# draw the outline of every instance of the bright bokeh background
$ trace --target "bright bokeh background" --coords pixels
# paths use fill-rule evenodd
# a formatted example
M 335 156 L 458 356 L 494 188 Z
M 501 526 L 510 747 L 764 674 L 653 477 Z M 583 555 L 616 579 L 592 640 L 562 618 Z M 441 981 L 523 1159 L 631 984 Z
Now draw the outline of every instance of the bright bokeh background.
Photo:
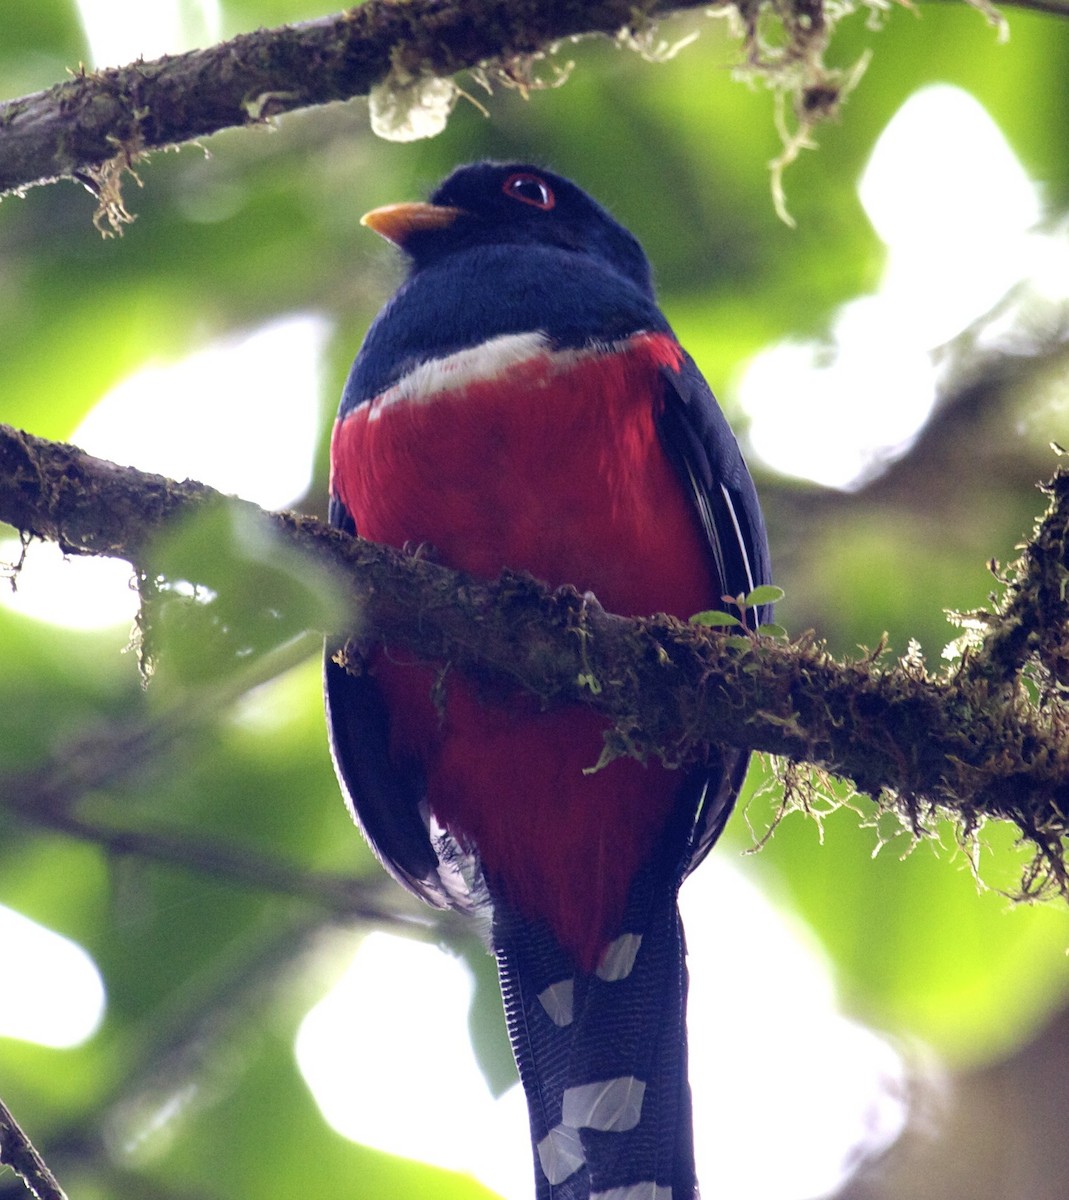
M 855 487 L 907 452 L 929 417 L 938 397 L 939 371 L 934 352 L 983 317 L 1017 285 L 1037 273 L 1049 255 L 1064 256 L 1065 234 L 1046 235 L 1036 229 L 1043 211 L 1037 189 L 989 113 L 972 95 L 958 87 L 938 83 L 911 94 L 877 138 L 858 185 L 858 197 L 887 254 L 875 292 L 848 301 L 831 317 L 829 331 L 819 340 L 784 339 L 750 358 L 737 385 L 740 404 L 750 419 L 750 436 L 755 452 L 775 470 L 832 487 Z
M 729 862 L 716 860 L 688 882 L 682 898 L 691 961 L 690 1038 L 696 1127 L 707 1131 L 697 1145 L 699 1175 L 710 1195 L 744 1195 L 753 1200 L 798 1200 L 830 1193 L 842 1182 L 858 1152 L 879 1153 L 900 1133 L 905 1118 L 905 1068 L 894 1047 L 841 1015 L 828 964 L 808 931 L 788 919 Z M 531 1194 L 531 1151 L 521 1090 L 517 1082 L 495 1100 L 473 1054 L 461 1044 L 449 1052 L 447 1104 L 440 1089 L 413 1087 L 424 1065 L 435 1060 L 444 1029 L 464 1027 L 472 997 L 472 978 L 462 963 L 433 947 L 375 932 L 361 941 L 344 976 L 302 1022 L 296 1044 L 298 1063 L 329 1123 L 358 1142 L 474 1175 L 508 1200 L 526 1200 Z M 776 1155 L 766 1154 L 769 1123 L 779 1130 Z M 710 922 L 709 913 L 736 913 L 731 922 Z M 427 996 L 434 996 L 433 1018 L 427 1012 Z
M 361 102 L 300 115 L 150 160 L 126 200 L 139 217 L 121 240 L 102 242 L 90 224 L 91 198 L 69 183 L 0 205 L 0 419 L 164 475 L 197 478 L 265 505 L 323 513 L 328 421 L 362 331 L 398 277 L 389 252 L 356 224 L 367 207 L 420 194 L 455 163 L 481 155 L 542 160 L 580 180 L 640 235 L 654 262 L 665 308 L 743 435 L 766 505 L 788 628 L 815 628 L 839 651 L 917 636 L 932 659 L 953 635 L 940 613 L 984 602 L 989 556 L 1008 557 L 1039 506 L 1031 485 L 1053 469 L 1048 442 L 1069 440 L 1066 356 L 1069 21 L 1011 12 L 1009 45 L 962 5 L 888 14 L 878 34 L 857 17 L 842 24 L 833 58 L 847 64 L 870 44 L 875 58 L 840 120 L 786 176 L 793 232 L 774 218 L 765 164 L 777 153 L 769 97 L 729 78 L 737 50 L 719 23 L 672 22 L 671 41 L 700 26 L 700 41 L 658 66 L 602 43 L 568 48 L 577 65 L 568 85 L 524 100 L 506 91 L 489 98 L 490 121 L 462 102 L 441 139 L 401 146 L 372 139 Z M 159 671 L 146 691 L 127 646 L 138 603 L 128 568 L 31 545 L 15 589 L 0 594 L 0 799 L 0 822 L 0 942 L 17 983 L 0 998 L 0 1093 L 66 1169 L 71 1194 L 259 1197 L 281 1194 L 299 1176 L 303 1193 L 369 1198 L 531 1196 L 529 1148 L 487 955 L 457 924 L 417 938 L 342 917 L 327 903 L 295 899 L 258 862 L 381 881 L 339 801 L 324 747 L 317 665 L 283 649 L 318 610 L 298 569 L 216 523 L 163 549 L 212 590 L 159 613 Z M 904 837 L 881 845 L 863 804 L 815 824 L 792 817 L 754 857 L 744 819 L 683 893 L 692 965 L 691 1039 L 699 1160 L 707 1194 L 749 1200 L 1043 1194 L 1035 1181 L 1000 1192 L 998 1182 L 1058 1153 L 1029 1154 L 1029 1139 L 1069 1114 L 1054 1086 L 977 1141 L 1001 1166 L 965 1178 L 967 1137 L 932 1095 L 983 1098 L 995 1071 L 1001 1085 L 1058 1023 L 1069 988 L 1069 920 L 1061 905 L 1019 910 L 976 886 L 949 833 L 908 855 Z M 46 87 L 79 60 L 96 67 L 179 50 L 253 27 L 321 15 L 307 0 L 177 0 L 153 4 L 1 0 L 5 95 Z M 957 1150 L 879 1186 L 851 1173 L 936 1112 L 926 1145 L 953 1128 Z M 981 861 L 991 883 L 1010 884 L 1019 861 L 1007 832 L 992 829 Z M 158 834 L 152 854 L 102 850 L 92 831 Z M 25 816 L 30 803 L 76 813 L 80 838 Z M 774 800 L 750 800 L 746 817 L 763 831 Z M 1041 1053 L 1053 1065 L 1069 1046 L 1056 1038 Z M 412 914 L 388 882 L 378 898 Z M 0 545 L 0 561 L 21 557 L 14 537 Z M 166 838 L 184 838 L 183 866 Z

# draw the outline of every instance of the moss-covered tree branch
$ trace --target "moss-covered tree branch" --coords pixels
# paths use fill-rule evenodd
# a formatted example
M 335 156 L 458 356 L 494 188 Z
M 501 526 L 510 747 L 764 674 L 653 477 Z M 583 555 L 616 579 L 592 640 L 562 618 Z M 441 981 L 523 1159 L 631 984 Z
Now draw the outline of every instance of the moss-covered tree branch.
M 954 667 L 933 676 L 919 659 L 837 662 L 809 636 L 790 644 L 770 639 L 731 637 L 663 616 L 633 621 L 614 616 L 570 589 L 552 593 L 527 576 L 512 573 L 486 585 L 422 559 L 352 538 L 298 514 L 269 515 L 244 501 L 233 502 L 293 547 L 339 574 L 363 636 L 404 643 L 431 659 L 480 675 L 488 689 L 523 687 L 550 703 L 583 703 L 613 720 L 608 753 L 657 754 L 676 764 L 700 760 L 718 743 L 763 750 L 840 775 L 920 829 L 932 815 L 951 813 L 971 832 L 988 817 L 1013 821 L 1037 850 L 1035 869 L 1026 882 L 1034 890 L 1050 884 L 1068 890 L 1062 843 L 1069 830 L 1069 471 L 1061 470 L 1048 486 L 1050 507 L 1011 574 L 1014 578 L 1000 609 L 976 619 L 984 630 Z M 212 489 L 189 481 L 178 483 L 95 459 L 76 449 L 0 426 L 0 518 L 29 536 L 52 540 L 69 552 L 118 556 L 150 575 L 159 534 L 180 516 L 221 499 Z
M 50 89 L 0 104 L 0 193 L 77 173 L 92 185 L 103 186 L 101 173 L 114 163 L 121 169 L 143 152 L 203 137 L 224 128 L 254 124 L 287 111 L 361 96 L 391 75 L 399 86 L 429 76 L 446 77 L 489 61 L 508 67 L 566 37 L 595 33 L 614 34 L 674 10 L 702 7 L 705 0 L 566 0 L 552 4 L 533 4 L 520 0 L 369 0 L 337 15 L 297 25 L 247 33 L 210 47 L 112 69 L 82 72 Z
M 741 33 L 740 63 L 792 97 L 796 124 L 778 170 L 793 158 L 812 126 L 836 114 L 843 96 L 854 85 L 852 72 L 824 66 L 824 54 L 834 23 L 846 11 L 817 0 L 654 0 L 562 0 L 548 5 L 519 0 L 368 0 L 339 14 L 296 25 L 252 31 L 213 46 L 123 66 L 78 73 L 46 90 L 0 103 L 0 195 L 71 176 L 86 184 L 98 197 L 97 223 L 117 229 L 129 218 L 121 197 L 121 177 L 147 152 L 205 137 L 222 129 L 252 125 L 293 110 L 379 92 L 391 110 L 426 108 L 431 94 L 446 105 L 460 93 L 436 85 L 459 72 L 473 69 L 525 88 L 532 85 L 532 64 L 563 40 L 584 35 L 621 35 L 638 47 L 656 52 L 653 23 L 678 11 L 715 8 L 734 10 Z M 1069 16 L 1069 0 L 1008 0 L 1011 4 Z M 965 0 L 995 23 L 1002 22 L 991 0 Z M 769 40 L 762 31 L 771 21 L 781 32 Z

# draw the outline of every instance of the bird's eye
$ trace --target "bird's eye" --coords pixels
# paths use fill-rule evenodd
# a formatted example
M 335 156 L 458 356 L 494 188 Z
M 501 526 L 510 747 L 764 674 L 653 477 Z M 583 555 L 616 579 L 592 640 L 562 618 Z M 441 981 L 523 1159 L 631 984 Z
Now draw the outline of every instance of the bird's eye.
M 552 189 L 538 176 L 530 173 L 516 173 L 509 176 L 501 187 L 505 195 L 544 211 L 552 209 L 556 202 Z

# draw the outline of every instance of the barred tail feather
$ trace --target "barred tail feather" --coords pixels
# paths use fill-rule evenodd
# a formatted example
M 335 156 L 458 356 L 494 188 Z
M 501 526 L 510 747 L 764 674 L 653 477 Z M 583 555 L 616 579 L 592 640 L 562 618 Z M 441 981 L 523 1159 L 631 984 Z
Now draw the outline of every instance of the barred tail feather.
M 494 939 L 509 1031 L 530 1114 L 538 1200 L 696 1200 L 685 1019 L 687 981 L 684 942 L 674 886 L 648 867 L 633 884 L 622 932 L 607 948 L 595 973 L 578 973 L 547 927 L 528 922 L 504 904 L 496 908 Z

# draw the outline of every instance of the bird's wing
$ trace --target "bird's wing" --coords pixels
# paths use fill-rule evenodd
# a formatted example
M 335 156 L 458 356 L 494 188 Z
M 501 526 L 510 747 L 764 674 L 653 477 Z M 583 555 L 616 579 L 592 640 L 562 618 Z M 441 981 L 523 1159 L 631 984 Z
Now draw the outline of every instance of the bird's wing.
M 764 521 L 755 489 L 736 440 L 705 379 L 689 356 L 685 355 L 679 369 L 663 368 L 664 402 L 658 426 L 662 444 L 694 502 L 713 557 L 721 593 L 734 597 L 771 582 L 771 569 Z M 749 754 L 725 747 L 719 764 L 713 763 L 698 781 L 701 793 L 686 868 L 688 872 L 700 863 L 720 835 L 746 772 Z M 751 628 L 771 618 L 771 606 L 762 606 L 745 614 Z
M 372 676 L 361 671 L 362 659 L 359 645 L 327 643 L 324 666 L 324 684 L 328 733 L 332 757 L 351 813 L 380 861 L 393 877 L 418 896 L 436 907 L 467 906 L 473 881 L 464 874 L 472 865 L 454 841 L 435 825 L 425 803 L 423 782 L 417 770 L 392 761 L 389 744 L 389 714 L 380 690 Z M 355 534 L 355 524 L 338 497 L 331 497 L 329 524 Z

